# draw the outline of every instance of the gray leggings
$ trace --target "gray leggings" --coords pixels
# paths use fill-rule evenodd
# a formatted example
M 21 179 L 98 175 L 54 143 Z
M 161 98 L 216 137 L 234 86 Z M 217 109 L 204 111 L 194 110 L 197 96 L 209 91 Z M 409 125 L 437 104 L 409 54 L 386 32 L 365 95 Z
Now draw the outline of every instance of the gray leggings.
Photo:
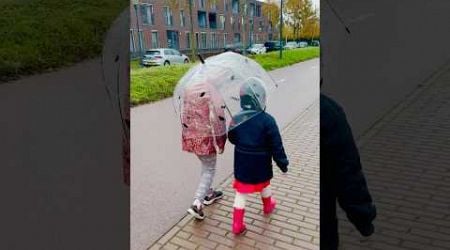
M 196 156 L 200 159 L 202 168 L 201 171 L 201 176 L 199 184 L 194 197 L 194 200 L 199 200 L 197 201 L 203 202 L 205 197 L 210 189 L 212 184 L 215 173 L 217 156 L 214 154 L 215 155 Z

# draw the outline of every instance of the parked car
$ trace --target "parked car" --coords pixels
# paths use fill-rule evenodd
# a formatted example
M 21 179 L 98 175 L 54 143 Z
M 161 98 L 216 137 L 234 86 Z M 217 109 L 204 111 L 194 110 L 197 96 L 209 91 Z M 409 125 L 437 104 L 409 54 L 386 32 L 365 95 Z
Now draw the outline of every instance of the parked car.
M 317 46 L 315 47 L 320 46 L 320 42 L 317 40 L 313 40 L 311 43 L 312 46 Z
M 146 51 L 142 59 L 141 60 L 141 65 L 146 66 L 160 66 L 164 65 L 165 66 L 177 64 L 189 63 L 189 58 L 185 55 L 181 53 L 177 50 L 168 48 L 161 48 L 159 49 L 154 49 Z
M 280 48 L 280 42 L 278 41 L 269 41 L 265 43 L 264 44 L 265 48 L 266 46 L 266 51 L 268 52 L 273 51 L 280 50 L 281 46 Z M 282 44 L 283 46 L 283 41 Z
M 248 53 L 253 54 L 261 54 L 266 53 L 267 50 L 265 46 L 263 45 L 265 44 L 252 44 L 247 50 Z
M 287 42 L 285 46 L 284 45 L 284 49 L 293 49 L 298 48 L 298 46 L 297 42 Z
M 304 41 L 302 41 L 298 43 L 298 47 L 301 48 L 307 47 L 308 45 L 308 43 Z
M 241 54 L 243 53 L 243 47 L 242 43 L 238 42 L 238 43 L 229 44 L 225 46 L 224 50 L 225 52 L 230 51 Z

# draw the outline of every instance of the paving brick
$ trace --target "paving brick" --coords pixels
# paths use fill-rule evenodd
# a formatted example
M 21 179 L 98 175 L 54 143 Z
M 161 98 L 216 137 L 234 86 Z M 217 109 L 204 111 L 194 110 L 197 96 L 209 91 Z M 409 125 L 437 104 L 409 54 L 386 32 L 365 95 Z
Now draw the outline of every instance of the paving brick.
M 193 235 L 190 233 L 188 233 L 184 231 L 181 231 L 177 233 L 177 236 L 184 239 L 188 239 Z
M 230 232 L 225 236 L 228 238 L 232 240 L 233 240 L 234 243 L 238 245 L 240 244 L 244 244 L 248 246 L 254 246 L 256 244 L 256 240 L 243 236 L 237 236 L 235 235 L 231 232 Z
M 265 231 L 263 234 L 263 236 L 266 236 L 276 240 L 282 241 L 287 243 L 291 243 L 293 242 L 293 238 L 292 237 L 287 235 L 283 235 L 282 233 L 278 233 L 271 231 Z
M 279 227 L 291 230 L 296 231 L 300 228 L 299 227 L 292 224 L 291 224 L 284 222 L 278 220 L 272 219 L 270 223 L 274 225 L 279 226 Z
M 218 245 L 217 242 L 212 241 L 207 239 L 196 236 L 192 236 L 189 240 L 192 242 L 194 242 L 200 246 L 206 247 L 209 248 L 214 248 Z
M 446 69 L 426 83 L 426 87 L 421 88 L 408 97 L 382 119 L 365 135 L 358 140 L 363 168 L 378 211 L 377 217 L 375 221 L 376 233 L 365 242 L 361 243 L 359 233 L 355 230 L 349 230 L 352 226 L 345 218 L 345 214 L 338 213 L 340 228 L 340 237 L 345 249 L 450 249 L 450 223 L 450 187 L 448 166 L 450 151 L 449 144 L 450 132 L 450 83 L 450 69 L 448 64 Z
M 291 250 L 300 249 L 298 250 L 303 249 L 305 248 L 301 248 L 301 247 L 290 244 L 283 242 L 279 241 L 275 243 L 275 246 L 277 246 L 283 249 L 289 250 L 293 249 Z
M 164 244 L 172 238 L 180 229 L 178 226 L 176 226 L 171 229 L 162 237 L 161 238 L 158 242 L 160 244 Z
M 164 250 L 175 250 L 180 249 L 180 247 L 176 245 L 169 243 L 165 244 L 162 248 Z
M 284 235 L 287 235 L 293 237 L 291 238 L 299 239 L 304 241 L 311 242 L 313 239 L 313 237 L 309 235 L 303 234 L 299 232 L 295 232 L 290 230 L 283 229 L 281 233 Z
M 195 228 L 188 225 L 183 228 L 183 232 L 186 232 L 191 234 L 196 235 L 200 237 L 207 237 L 209 233 L 208 231 L 204 230 L 201 228 Z
M 210 240 L 218 243 L 222 245 L 227 245 L 225 246 L 233 247 L 235 244 L 236 243 L 232 240 L 224 236 L 222 236 L 211 233 L 208 238 Z
M 430 245 L 426 245 L 414 242 L 408 241 L 404 241 L 406 242 L 403 242 L 402 246 L 406 248 L 412 249 L 425 250 L 423 249 L 430 250 L 440 250 L 449 249 L 447 248 L 439 247 L 435 247 Z
M 258 242 L 262 242 L 268 244 L 273 244 L 275 240 L 263 236 L 249 231 L 248 230 L 245 234 L 245 238 L 246 237 L 250 238 Z
M 303 249 L 309 249 L 313 250 L 315 249 L 319 249 L 319 246 L 318 245 L 311 242 L 303 241 L 297 239 L 295 240 L 294 241 L 294 245 L 296 245 L 302 248 Z
M 149 250 L 158 250 L 162 248 L 162 245 L 160 244 L 154 244 L 154 245 L 146 249 Z
M 248 197 L 245 218 L 248 230 L 242 235 L 236 236 L 231 232 L 232 207 L 234 200 L 234 191 L 231 186 L 232 176 L 223 182 L 222 188 L 225 197 L 212 206 L 208 206 L 205 210 L 207 217 L 204 221 L 193 220 L 190 216 L 186 216 L 180 220 L 174 228 L 163 236 L 155 245 L 175 247 L 186 249 L 319 249 L 319 243 L 319 155 L 319 104 L 318 99 L 307 111 L 302 114 L 284 130 L 282 134 L 286 151 L 290 158 L 291 165 L 290 170 L 286 176 L 282 176 L 276 169 L 271 184 L 277 204 L 275 211 L 269 216 L 263 215 L 261 200 L 259 194 L 253 194 Z M 300 242 L 305 242 L 302 248 Z
M 187 249 L 191 249 L 193 250 L 197 248 L 198 244 L 195 244 L 191 241 L 185 240 L 178 237 L 175 237 L 170 240 L 170 243 L 175 244 L 182 247 Z

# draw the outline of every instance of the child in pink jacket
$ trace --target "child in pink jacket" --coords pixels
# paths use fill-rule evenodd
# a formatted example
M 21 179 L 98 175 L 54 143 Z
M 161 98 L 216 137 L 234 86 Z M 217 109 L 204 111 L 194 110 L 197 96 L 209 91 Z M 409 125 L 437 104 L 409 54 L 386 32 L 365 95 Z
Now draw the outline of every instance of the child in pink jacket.
M 183 107 L 181 112 L 182 130 L 182 150 L 195 154 L 201 162 L 201 177 L 198 187 L 194 196 L 194 200 L 188 212 L 196 218 L 202 220 L 205 216 L 203 212 L 203 205 L 210 205 L 215 201 L 223 197 L 223 192 L 212 190 L 211 187 L 216 169 L 217 153 L 223 153 L 226 141 L 226 124 L 224 110 L 225 106 L 221 97 L 210 84 L 204 83 L 197 83 L 186 88 L 184 92 L 183 101 Z

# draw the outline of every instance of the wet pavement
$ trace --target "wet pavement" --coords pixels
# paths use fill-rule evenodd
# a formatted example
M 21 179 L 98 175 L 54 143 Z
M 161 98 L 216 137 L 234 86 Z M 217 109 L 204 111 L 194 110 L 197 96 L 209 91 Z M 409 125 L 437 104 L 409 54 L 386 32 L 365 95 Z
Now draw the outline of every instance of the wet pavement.
M 156 103 L 139 106 L 131 110 L 131 194 L 130 209 L 131 249 L 144 249 L 149 246 L 183 217 L 187 207 L 191 204 L 193 194 L 196 188 L 200 173 L 199 162 L 193 155 L 181 151 L 180 131 L 178 118 L 174 112 L 171 98 Z M 319 94 L 319 59 L 314 59 L 270 72 L 274 79 L 279 82 L 279 88 L 269 98 L 268 110 L 277 120 L 280 128 L 283 129 L 316 100 Z M 219 157 L 214 185 L 218 185 L 232 173 L 232 146 L 227 142 L 225 153 Z

